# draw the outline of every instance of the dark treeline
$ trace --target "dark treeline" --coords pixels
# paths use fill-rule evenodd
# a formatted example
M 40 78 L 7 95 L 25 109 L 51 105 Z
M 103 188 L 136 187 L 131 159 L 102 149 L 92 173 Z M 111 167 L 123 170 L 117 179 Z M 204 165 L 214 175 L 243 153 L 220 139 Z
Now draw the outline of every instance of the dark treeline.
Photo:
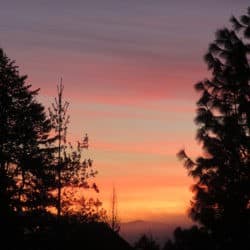
M 189 212 L 190 217 L 200 226 L 194 226 L 188 229 L 177 228 L 174 232 L 172 240 L 168 240 L 162 250 L 194 250 L 198 249 L 235 250 L 245 250 L 250 249 L 250 62 L 250 6 L 245 14 L 238 19 L 231 17 L 232 29 L 225 28 L 217 31 L 214 42 L 210 44 L 208 51 L 204 58 L 212 77 L 197 83 L 194 88 L 200 93 L 200 98 L 197 102 L 197 113 L 195 121 L 198 127 L 196 137 L 203 149 L 203 154 L 194 161 L 187 156 L 183 149 L 178 153 L 178 157 L 183 161 L 188 173 L 194 180 L 194 184 L 192 188 L 194 194 Z M 156 250 L 161 248 L 152 237 L 144 235 L 135 243 L 135 249 Z

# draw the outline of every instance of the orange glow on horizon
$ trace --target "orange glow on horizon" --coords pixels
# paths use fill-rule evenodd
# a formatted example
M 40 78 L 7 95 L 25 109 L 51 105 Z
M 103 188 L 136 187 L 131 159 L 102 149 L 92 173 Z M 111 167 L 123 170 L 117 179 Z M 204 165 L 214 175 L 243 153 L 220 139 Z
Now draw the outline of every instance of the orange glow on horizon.
M 142 176 L 126 177 L 116 177 L 115 180 L 111 180 L 107 177 L 98 177 L 97 182 L 100 189 L 100 197 L 102 197 L 103 206 L 109 213 L 111 206 L 111 194 L 113 185 L 116 187 L 118 212 L 120 218 L 123 222 L 131 220 L 141 219 L 152 220 L 156 220 L 165 216 L 165 219 L 170 219 L 170 217 L 174 216 L 186 215 L 190 199 L 192 195 L 190 188 L 192 183 L 189 178 L 185 176 L 181 177 L 179 175 L 161 176 L 156 175 L 146 176 L 140 175 Z

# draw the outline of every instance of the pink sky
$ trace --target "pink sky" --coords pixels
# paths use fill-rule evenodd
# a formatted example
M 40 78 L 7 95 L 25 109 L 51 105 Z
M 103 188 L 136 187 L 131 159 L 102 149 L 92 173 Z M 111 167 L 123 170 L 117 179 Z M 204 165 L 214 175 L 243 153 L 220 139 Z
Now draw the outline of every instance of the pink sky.
M 99 197 L 103 202 L 105 208 L 109 209 L 113 184 L 117 190 L 119 214 L 122 221 L 141 219 L 150 220 L 167 220 L 179 215 L 185 215 L 191 198 L 190 186 L 192 181 L 176 157 L 178 150 L 185 148 L 191 156 L 199 155 L 199 147 L 195 141 L 195 126 L 193 122 L 195 114 L 195 103 L 198 97 L 193 88 L 193 84 L 209 75 L 202 58 L 217 29 L 226 25 L 232 13 L 237 16 L 245 11 L 249 1 L 200 1 L 196 0 L 186 1 L 131 1 L 114 0 L 102 1 L 46 1 L 16 0 L 1 4 L 0 15 L 0 45 L 11 59 L 16 60 L 22 74 L 28 74 L 28 81 L 35 88 L 41 88 L 39 99 L 47 106 L 52 102 L 56 92 L 56 85 L 62 76 L 65 87 L 64 99 L 70 102 L 70 111 L 71 121 L 69 129 L 69 137 L 75 141 L 88 132 L 90 139 L 90 148 L 85 155 L 94 159 L 94 166 L 99 172 L 96 181 L 101 191 Z

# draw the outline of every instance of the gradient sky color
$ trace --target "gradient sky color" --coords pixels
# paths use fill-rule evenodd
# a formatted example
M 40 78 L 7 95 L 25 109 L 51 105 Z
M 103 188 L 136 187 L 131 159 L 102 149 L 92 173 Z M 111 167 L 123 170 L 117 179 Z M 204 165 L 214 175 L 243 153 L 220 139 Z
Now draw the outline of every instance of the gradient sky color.
M 176 157 L 176 153 L 183 148 L 192 156 L 199 155 L 200 149 L 195 140 L 196 127 L 193 122 L 195 114 L 195 103 L 198 97 L 193 88 L 193 84 L 209 75 L 203 58 L 209 44 L 214 38 L 214 31 L 229 24 L 229 19 L 232 14 L 238 16 L 244 13 L 249 3 L 247 0 L 229 0 L 213 1 L 191 0 L 187 1 L 149 0 L 94 0 L 88 1 L 44 0 L 0 1 L 0 45 L 11 59 L 15 59 L 20 68 L 20 73 L 28 75 L 28 82 L 35 88 L 41 88 L 39 99 L 47 106 L 52 102 L 56 92 L 56 85 L 62 76 L 65 87 L 64 98 L 70 102 L 70 111 L 71 121 L 69 129 L 69 136 L 72 141 L 79 139 L 87 132 L 90 138 L 90 148 L 86 154 L 94 160 L 95 167 L 99 172 L 96 181 L 101 191 L 99 197 L 106 208 L 110 209 L 111 192 L 114 184 L 117 192 L 119 215 L 122 221 L 126 221 L 138 219 L 167 221 L 182 217 L 183 223 L 188 221 L 186 213 L 192 195 L 190 189 L 192 181 Z

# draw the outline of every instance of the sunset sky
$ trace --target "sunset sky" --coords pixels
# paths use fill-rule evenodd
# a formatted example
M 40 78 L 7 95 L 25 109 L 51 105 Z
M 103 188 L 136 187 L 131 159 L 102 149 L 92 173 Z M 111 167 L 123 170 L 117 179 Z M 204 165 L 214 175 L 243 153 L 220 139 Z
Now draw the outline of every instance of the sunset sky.
M 39 100 L 47 107 L 51 104 L 56 93 L 56 86 L 62 76 L 65 88 L 64 97 L 69 102 L 70 124 L 68 133 L 69 139 L 73 142 L 81 138 L 87 132 L 90 139 L 90 147 L 86 153 L 86 157 L 92 157 L 94 166 L 99 172 L 95 180 L 101 190 L 99 197 L 105 207 L 109 210 L 113 184 L 116 188 L 118 203 L 118 211 L 121 221 L 127 221 L 141 219 L 145 220 L 166 221 L 178 219 L 184 223 L 188 222 L 186 213 L 192 195 L 190 189 L 192 180 L 176 157 L 176 153 L 184 147 L 190 156 L 197 156 L 201 150 L 195 141 L 196 128 L 193 122 L 195 114 L 195 103 L 198 97 L 193 88 L 196 82 L 209 76 L 203 58 L 209 43 L 213 41 L 215 30 L 229 25 L 229 19 L 232 14 L 238 16 L 245 13 L 250 0 L 212 0 L 208 1 L 198 0 L 89 0 L 43 0 L 8 1 L 0 0 L 0 45 L 11 59 L 15 60 L 20 69 L 21 74 L 28 74 L 28 82 L 35 88 L 40 88 Z

